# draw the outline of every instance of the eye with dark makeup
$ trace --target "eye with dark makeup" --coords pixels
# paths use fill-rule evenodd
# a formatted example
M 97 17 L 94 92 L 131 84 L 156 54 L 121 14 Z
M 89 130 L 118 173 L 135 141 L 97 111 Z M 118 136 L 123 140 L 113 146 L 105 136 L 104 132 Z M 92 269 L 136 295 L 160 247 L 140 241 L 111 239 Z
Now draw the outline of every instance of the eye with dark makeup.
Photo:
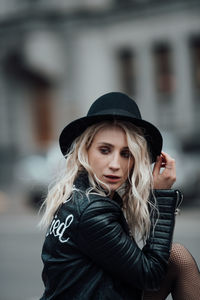
M 103 146 L 105 147 L 100 147 L 99 150 L 101 154 L 105 155 L 110 153 L 110 151 L 109 147 L 107 147 Z
M 131 151 L 130 153 L 129 149 L 127 149 L 122 151 L 121 152 L 121 156 L 125 158 L 131 158 L 132 156 Z

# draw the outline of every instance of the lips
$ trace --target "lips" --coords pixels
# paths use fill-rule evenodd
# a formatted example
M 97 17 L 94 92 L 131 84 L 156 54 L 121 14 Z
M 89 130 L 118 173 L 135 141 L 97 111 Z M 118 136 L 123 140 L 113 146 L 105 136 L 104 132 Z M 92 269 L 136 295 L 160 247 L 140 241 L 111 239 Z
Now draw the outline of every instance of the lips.
M 120 177 L 119 176 L 111 175 L 105 175 L 106 178 L 115 179 L 120 179 Z
M 120 179 L 120 177 L 115 175 L 104 175 L 104 176 L 108 181 L 109 182 L 118 182 Z

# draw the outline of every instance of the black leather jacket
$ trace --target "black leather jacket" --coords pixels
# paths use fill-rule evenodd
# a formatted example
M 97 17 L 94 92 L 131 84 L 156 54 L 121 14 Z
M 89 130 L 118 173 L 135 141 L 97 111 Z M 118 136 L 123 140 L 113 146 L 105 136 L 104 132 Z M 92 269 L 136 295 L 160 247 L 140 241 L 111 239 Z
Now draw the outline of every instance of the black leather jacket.
M 42 252 L 42 258 L 44 265 L 42 276 L 45 287 L 45 291 L 41 299 L 44 300 L 66 300 L 70 299 L 87 300 L 122 299 L 120 300 L 137 299 L 141 299 L 143 290 L 154 290 L 158 289 L 161 281 L 166 273 L 167 265 L 171 247 L 175 216 L 174 215 L 177 203 L 177 191 L 171 190 L 159 190 L 155 191 L 159 209 L 159 219 L 154 230 L 154 234 L 151 232 L 148 240 L 142 251 L 129 234 L 129 229 L 121 209 L 122 200 L 117 193 L 113 199 L 93 194 L 88 197 L 85 192 L 89 186 L 87 174 L 83 174 L 75 181 L 75 185 L 78 190 L 74 191 L 72 197 L 60 206 L 47 232 Z

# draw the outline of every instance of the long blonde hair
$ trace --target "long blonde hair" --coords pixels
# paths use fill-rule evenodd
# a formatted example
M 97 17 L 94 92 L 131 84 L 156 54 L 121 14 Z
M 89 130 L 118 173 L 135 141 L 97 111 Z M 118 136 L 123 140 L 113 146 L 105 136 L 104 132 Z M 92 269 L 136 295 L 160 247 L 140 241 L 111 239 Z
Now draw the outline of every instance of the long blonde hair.
M 92 143 L 94 137 L 101 128 L 111 125 L 115 125 L 123 129 L 126 135 L 129 149 L 134 159 L 134 165 L 133 170 L 130 170 L 128 179 L 122 190 L 120 192 L 123 202 L 123 211 L 131 232 L 134 237 L 138 234 L 144 239 L 147 237 L 150 227 L 150 219 L 148 205 L 149 196 L 153 185 L 153 181 L 150 157 L 148 151 L 146 140 L 141 129 L 128 122 L 114 120 L 116 121 L 104 121 L 93 125 L 87 128 L 79 137 L 75 139 L 69 151 L 66 156 L 66 164 L 65 169 L 62 175 L 58 177 L 53 187 L 49 189 L 47 196 L 43 204 L 45 208 L 43 216 L 40 223 L 41 226 L 47 226 L 51 221 L 55 212 L 61 204 L 69 198 L 75 188 L 73 184 L 78 172 L 85 169 L 87 171 L 91 188 L 90 191 L 106 196 L 106 192 L 100 186 L 101 182 L 94 175 L 88 162 L 88 156 L 87 151 Z

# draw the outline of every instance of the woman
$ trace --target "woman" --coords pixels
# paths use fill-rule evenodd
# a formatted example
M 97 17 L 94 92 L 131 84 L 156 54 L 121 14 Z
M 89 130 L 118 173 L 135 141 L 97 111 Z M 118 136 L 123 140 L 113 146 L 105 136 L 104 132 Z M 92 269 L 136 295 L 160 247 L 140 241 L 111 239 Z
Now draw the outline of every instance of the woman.
M 168 154 L 161 152 L 162 144 L 162 138 L 158 129 L 147 121 L 142 120 L 139 110 L 135 102 L 126 95 L 121 93 L 108 93 L 95 101 L 89 109 L 87 116 L 74 121 L 65 127 L 60 136 L 60 148 L 66 159 L 66 168 L 63 176 L 49 192 L 45 204 L 45 210 L 41 224 L 49 225 L 42 252 L 44 266 L 42 277 L 46 288 L 41 300 L 58 299 L 88 299 L 165 299 L 171 291 L 175 299 L 186 300 L 198 299 L 200 295 L 198 270 L 193 259 L 187 250 L 180 245 L 176 245 L 171 249 L 176 210 L 180 203 L 181 197 L 180 192 L 171 189 L 176 177 L 175 170 L 175 162 Z M 180 266 L 187 276 L 189 270 L 181 263 L 181 259 L 187 262 L 187 266 L 192 270 L 193 281 L 189 288 L 185 284 L 179 273 Z M 146 243 L 141 250 L 136 241 L 139 237 Z M 150 165 L 155 162 L 153 173 Z

